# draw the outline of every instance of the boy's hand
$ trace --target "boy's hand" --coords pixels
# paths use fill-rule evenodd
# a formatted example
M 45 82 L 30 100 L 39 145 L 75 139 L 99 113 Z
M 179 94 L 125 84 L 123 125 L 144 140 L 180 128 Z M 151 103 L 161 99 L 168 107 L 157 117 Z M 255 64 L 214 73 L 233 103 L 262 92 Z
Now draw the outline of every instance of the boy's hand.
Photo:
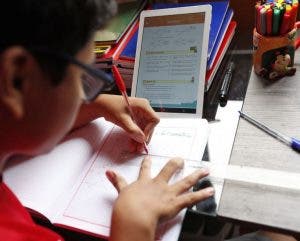
M 183 160 L 179 158 L 171 159 L 163 168 L 155 178 L 151 178 L 150 174 L 151 170 L 151 161 L 150 157 L 146 157 L 142 163 L 138 179 L 129 186 L 124 179 L 124 178 L 112 171 L 107 171 L 106 173 L 107 177 L 117 190 L 119 194 L 114 207 L 112 225 L 112 235 L 119 235 L 114 233 L 114 227 L 132 226 L 133 224 L 136 229 L 135 234 L 139 233 L 139 227 L 143 230 L 147 229 L 148 230 L 154 232 L 158 222 L 170 219 L 180 212 L 184 208 L 203 200 L 206 199 L 214 194 L 214 190 L 211 188 L 207 188 L 194 192 L 187 192 L 198 180 L 208 175 L 208 170 L 198 170 L 176 183 L 168 185 L 168 182 L 171 178 L 178 170 L 183 168 Z M 112 238 L 111 240 L 118 240 L 116 237 L 116 239 Z M 147 238 L 140 240 L 149 240 Z
M 146 140 L 147 144 L 150 140 L 155 127 L 159 122 L 159 118 L 150 105 L 147 99 L 129 97 L 129 101 L 134 114 L 135 120 L 132 119 L 129 111 L 123 96 L 115 95 L 101 95 L 101 99 L 102 116 L 107 120 L 119 126 L 125 130 L 129 134 L 131 138 L 140 143 L 142 143 Z
M 143 146 L 144 140 L 147 144 L 150 140 L 155 127 L 159 122 L 159 118 L 150 105 L 148 100 L 140 98 L 128 98 L 135 117 L 135 121 L 132 120 L 128 107 L 122 95 L 118 95 L 100 94 L 94 102 L 86 104 L 87 103 L 83 103 L 80 109 L 75 122 L 72 129 L 80 127 L 100 117 L 104 117 L 106 120 L 111 122 L 119 126 L 129 133 L 130 137 L 140 144 L 141 148 Z

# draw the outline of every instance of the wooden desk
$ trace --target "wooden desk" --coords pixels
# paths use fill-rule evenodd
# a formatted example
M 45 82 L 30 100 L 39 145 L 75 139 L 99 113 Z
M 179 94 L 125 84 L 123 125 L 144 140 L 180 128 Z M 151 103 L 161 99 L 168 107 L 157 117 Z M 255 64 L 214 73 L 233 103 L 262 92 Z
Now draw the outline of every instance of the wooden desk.
M 223 190 L 218 213 L 222 217 L 239 220 L 300 233 L 300 191 L 284 189 L 268 186 L 248 184 L 231 181 L 226 181 Z M 266 124 L 288 135 L 300 138 L 300 49 L 296 53 L 295 64 L 297 68 L 296 76 L 290 77 L 286 77 L 269 85 L 263 81 L 252 72 L 249 83 L 243 107 L 243 111 Z M 231 156 L 230 164 L 242 165 L 254 167 L 259 167 L 290 172 L 300 172 L 300 154 L 295 152 L 285 145 L 256 128 L 244 120 L 240 119 L 235 141 Z

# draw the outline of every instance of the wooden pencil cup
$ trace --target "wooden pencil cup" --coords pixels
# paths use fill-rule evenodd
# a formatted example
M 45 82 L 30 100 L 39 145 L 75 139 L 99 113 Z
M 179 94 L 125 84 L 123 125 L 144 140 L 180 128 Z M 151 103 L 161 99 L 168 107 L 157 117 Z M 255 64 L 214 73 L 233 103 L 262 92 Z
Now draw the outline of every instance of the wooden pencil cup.
M 291 76 L 295 74 L 296 70 L 294 66 L 294 60 L 295 50 L 299 47 L 299 43 L 300 39 L 296 38 L 297 34 L 297 30 L 300 26 L 300 22 L 297 22 L 294 28 L 289 32 L 283 35 L 277 36 L 264 36 L 258 33 L 254 27 L 253 34 L 253 46 L 254 50 L 253 55 L 253 60 L 254 70 L 256 74 L 270 80 L 276 80 L 281 78 L 285 76 Z

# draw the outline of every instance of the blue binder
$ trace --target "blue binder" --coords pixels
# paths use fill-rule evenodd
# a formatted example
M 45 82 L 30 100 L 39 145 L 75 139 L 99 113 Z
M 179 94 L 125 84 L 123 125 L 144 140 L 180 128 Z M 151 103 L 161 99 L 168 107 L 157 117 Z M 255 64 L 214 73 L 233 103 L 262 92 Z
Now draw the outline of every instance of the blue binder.
M 233 11 L 232 9 L 228 9 L 228 10 L 223 21 L 223 23 L 220 30 L 218 35 L 217 36 L 215 43 L 211 51 L 210 57 L 208 58 L 207 65 L 207 69 L 211 69 L 212 66 L 219 48 L 223 38 L 231 20 L 233 15 Z
M 158 9 L 171 8 L 191 6 L 201 5 L 206 4 L 210 4 L 212 7 L 212 18 L 210 31 L 209 35 L 208 52 L 208 61 L 214 62 L 210 59 L 213 52 L 215 54 L 219 48 L 214 49 L 214 46 L 218 46 L 222 40 L 222 38 L 217 36 L 223 36 L 226 31 L 226 27 L 222 28 L 224 22 L 227 26 L 231 19 L 232 15 L 227 13 L 229 8 L 229 0 L 225 1 L 212 2 L 190 3 L 161 3 L 153 4 L 152 9 Z M 129 42 L 120 55 L 120 57 L 135 58 L 137 41 L 138 31 L 136 31 Z M 232 13 L 232 9 L 228 12 Z M 231 18 L 226 17 L 231 15 Z M 224 21 L 225 17 L 228 20 Z

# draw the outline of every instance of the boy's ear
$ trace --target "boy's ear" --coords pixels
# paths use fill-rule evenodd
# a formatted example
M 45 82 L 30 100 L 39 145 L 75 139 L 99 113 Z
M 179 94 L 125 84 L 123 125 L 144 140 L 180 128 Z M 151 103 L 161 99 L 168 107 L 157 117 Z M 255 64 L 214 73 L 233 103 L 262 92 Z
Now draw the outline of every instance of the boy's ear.
M 26 61 L 28 61 L 29 52 L 28 52 L 22 47 L 15 46 L 7 49 L 1 54 L 0 59 L 0 104 L 5 108 L 6 112 L 10 113 L 14 118 L 19 119 L 23 118 L 24 112 L 24 101 L 22 88 L 26 77 L 25 75 Z

